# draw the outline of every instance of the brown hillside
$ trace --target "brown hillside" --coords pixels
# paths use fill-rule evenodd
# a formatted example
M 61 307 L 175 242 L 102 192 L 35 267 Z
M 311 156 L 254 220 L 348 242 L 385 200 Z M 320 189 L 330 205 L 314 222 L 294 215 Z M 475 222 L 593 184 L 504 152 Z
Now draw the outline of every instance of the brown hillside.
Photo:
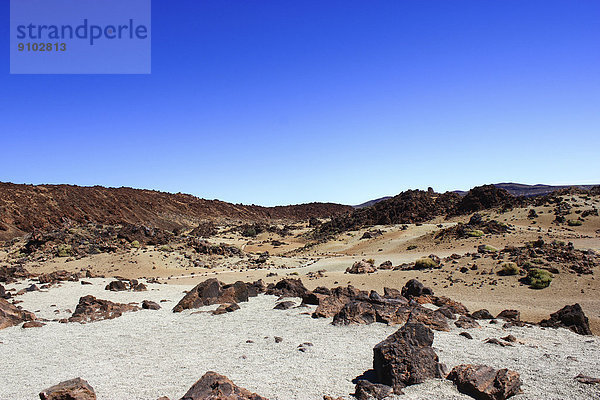
M 267 207 L 239 205 L 216 200 L 207 200 L 184 194 L 173 194 L 156 191 L 127 188 L 84 187 L 68 185 L 24 185 L 0 182 L 0 240 L 7 240 L 38 229 L 46 230 L 58 227 L 69 221 L 77 223 L 94 222 L 113 225 L 126 223 L 147 225 L 169 230 L 186 227 L 195 227 L 201 220 L 214 219 L 226 219 L 252 221 L 271 219 L 305 220 L 311 217 L 328 217 L 352 210 L 353 207 L 330 203 L 316 203 L 288 206 Z

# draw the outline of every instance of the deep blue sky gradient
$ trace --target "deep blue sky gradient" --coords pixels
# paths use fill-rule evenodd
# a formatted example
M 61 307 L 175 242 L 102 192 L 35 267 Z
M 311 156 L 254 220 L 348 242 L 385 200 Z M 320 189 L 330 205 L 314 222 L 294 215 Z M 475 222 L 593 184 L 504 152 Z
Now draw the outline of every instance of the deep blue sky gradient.
M 0 180 L 21 183 L 67 183 L 83 185 L 128 186 L 194 194 L 200 197 L 266 205 L 329 201 L 352 204 L 411 188 L 433 187 L 438 191 L 466 189 L 479 184 L 507 181 L 556 184 L 600 183 L 600 1 L 500 0 L 329 1 L 153 0 L 152 75 L 38 75 L 9 75 L 9 2 L 1 2 L 0 45 L 3 49 L 0 86 Z

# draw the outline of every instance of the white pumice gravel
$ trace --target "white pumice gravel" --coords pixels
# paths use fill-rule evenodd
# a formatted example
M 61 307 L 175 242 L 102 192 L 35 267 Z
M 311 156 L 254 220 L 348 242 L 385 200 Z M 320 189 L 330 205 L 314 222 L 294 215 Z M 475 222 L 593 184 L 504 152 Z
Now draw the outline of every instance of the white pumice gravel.
M 148 292 L 110 292 L 103 289 L 109 279 L 86 279 L 94 285 L 82 285 L 78 282 L 68 282 L 47 291 L 29 293 L 18 297 L 24 309 L 36 312 L 38 318 L 55 319 L 68 317 L 67 309 L 74 311 L 80 297 L 90 294 L 99 298 L 124 303 L 153 300 L 163 307 L 157 311 L 144 310 L 128 313 L 116 319 L 85 324 L 49 322 L 41 328 L 23 329 L 19 326 L 0 330 L 0 357 L 3 366 L 0 381 L 0 400 L 36 399 L 41 390 L 64 380 L 81 377 L 94 387 L 99 400 L 155 400 L 162 395 L 177 400 L 207 371 L 212 370 L 227 376 L 238 385 L 273 400 L 320 400 L 325 395 L 350 399 L 354 388 L 353 379 L 372 367 L 372 347 L 399 328 L 379 324 L 339 327 L 332 326 L 329 319 L 314 319 L 309 316 L 314 307 L 273 310 L 277 297 L 261 295 L 241 305 L 241 310 L 217 316 L 196 311 L 213 310 L 215 306 L 175 313 L 170 310 L 191 286 L 148 284 Z M 600 377 L 600 340 L 596 337 L 580 336 L 564 329 L 518 328 L 502 329 L 502 323 L 490 326 L 483 320 L 481 329 L 470 329 L 473 341 L 458 335 L 463 329 L 453 328 L 451 332 L 435 332 L 434 349 L 449 369 L 461 363 L 484 364 L 497 368 L 510 368 L 521 374 L 523 392 L 513 399 L 600 399 L 600 385 L 584 385 L 573 379 L 578 373 Z M 433 380 L 406 389 L 398 399 L 470 399 L 458 392 L 450 381 Z M 508 348 L 482 342 L 489 337 L 499 338 L 513 334 L 520 342 Z M 306 342 L 314 344 L 299 352 L 298 346 Z M 29 285 L 22 283 L 5 287 L 21 288 Z M 284 339 L 281 343 L 275 343 L 275 335 Z

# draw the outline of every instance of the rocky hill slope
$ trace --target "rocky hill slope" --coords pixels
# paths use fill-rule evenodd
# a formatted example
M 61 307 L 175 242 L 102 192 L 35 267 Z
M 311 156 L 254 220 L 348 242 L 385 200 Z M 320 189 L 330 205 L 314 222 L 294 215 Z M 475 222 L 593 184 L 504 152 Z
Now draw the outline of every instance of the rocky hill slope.
M 0 240 L 7 240 L 30 232 L 35 229 L 46 230 L 62 226 L 65 222 L 82 223 L 93 222 L 110 225 L 123 224 L 141 224 L 169 230 L 197 226 L 200 220 L 226 219 L 248 221 L 258 221 L 272 219 L 279 219 L 296 221 L 308 219 L 312 217 L 322 218 L 329 217 L 352 210 L 352 207 L 333 203 L 314 203 L 288 206 L 266 207 L 250 205 L 233 204 L 216 200 L 207 200 L 184 194 L 174 194 L 156 191 L 127 188 L 84 187 L 68 185 L 25 185 L 0 182 Z

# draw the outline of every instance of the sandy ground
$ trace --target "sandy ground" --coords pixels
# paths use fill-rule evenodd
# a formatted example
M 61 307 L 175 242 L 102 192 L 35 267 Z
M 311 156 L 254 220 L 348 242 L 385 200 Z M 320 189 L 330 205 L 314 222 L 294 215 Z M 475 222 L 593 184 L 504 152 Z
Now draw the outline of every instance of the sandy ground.
M 152 400 L 164 395 L 177 400 L 208 369 L 227 375 L 238 384 L 273 400 L 319 400 L 324 394 L 347 397 L 353 390 L 352 380 L 372 367 L 372 347 L 398 328 L 381 325 L 334 327 L 325 319 L 316 320 L 305 314 L 313 308 L 297 308 L 285 311 L 272 310 L 277 298 L 263 295 L 241 304 L 241 310 L 218 316 L 190 311 L 174 314 L 169 310 L 190 286 L 150 284 L 148 293 L 110 292 L 103 290 L 106 280 L 94 279 L 90 287 L 71 282 L 45 292 L 32 292 L 22 296 L 22 306 L 46 318 L 66 317 L 66 309 L 74 309 L 79 297 L 88 294 L 115 301 L 132 302 L 168 300 L 159 311 L 141 310 L 116 319 L 83 325 L 52 322 L 42 328 L 28 329 L 13 327 L 0 331 L 0 356 L 4 362 L 0 395 L 1 400 L 35 399 L 39 391 L 60 381 L 79 376 L 89 381 L 101 400 L 138 399 Z M 448 332 L 435 332 L 434 349 L 449 368 L 461 363 L 481 363 L 500 368 L 511 368 L 520 373 L 523 381 L 523 393 L 513 399 L 600 399 L 600 387 L 580 384 L 572 378 L 580 373 L 600 377 L 600 338 L 584 337 L 563 329 L 515 328 L 504 330 L 498 324 L 470 330 L 475 340 L 468 340 L 458 335 L 458 328 Z M 446 381 L 436 380 L 408 388 L 400 399 L 468 399 Z M 504 348 L 482 342 L 485 338 L 505 336 L 510 333 L 523 343 Z M 298 352 L 298 344 L 312 342 L 307 352 Z M 283 337 L 283 343 L 275 343 L 274 336 Z

